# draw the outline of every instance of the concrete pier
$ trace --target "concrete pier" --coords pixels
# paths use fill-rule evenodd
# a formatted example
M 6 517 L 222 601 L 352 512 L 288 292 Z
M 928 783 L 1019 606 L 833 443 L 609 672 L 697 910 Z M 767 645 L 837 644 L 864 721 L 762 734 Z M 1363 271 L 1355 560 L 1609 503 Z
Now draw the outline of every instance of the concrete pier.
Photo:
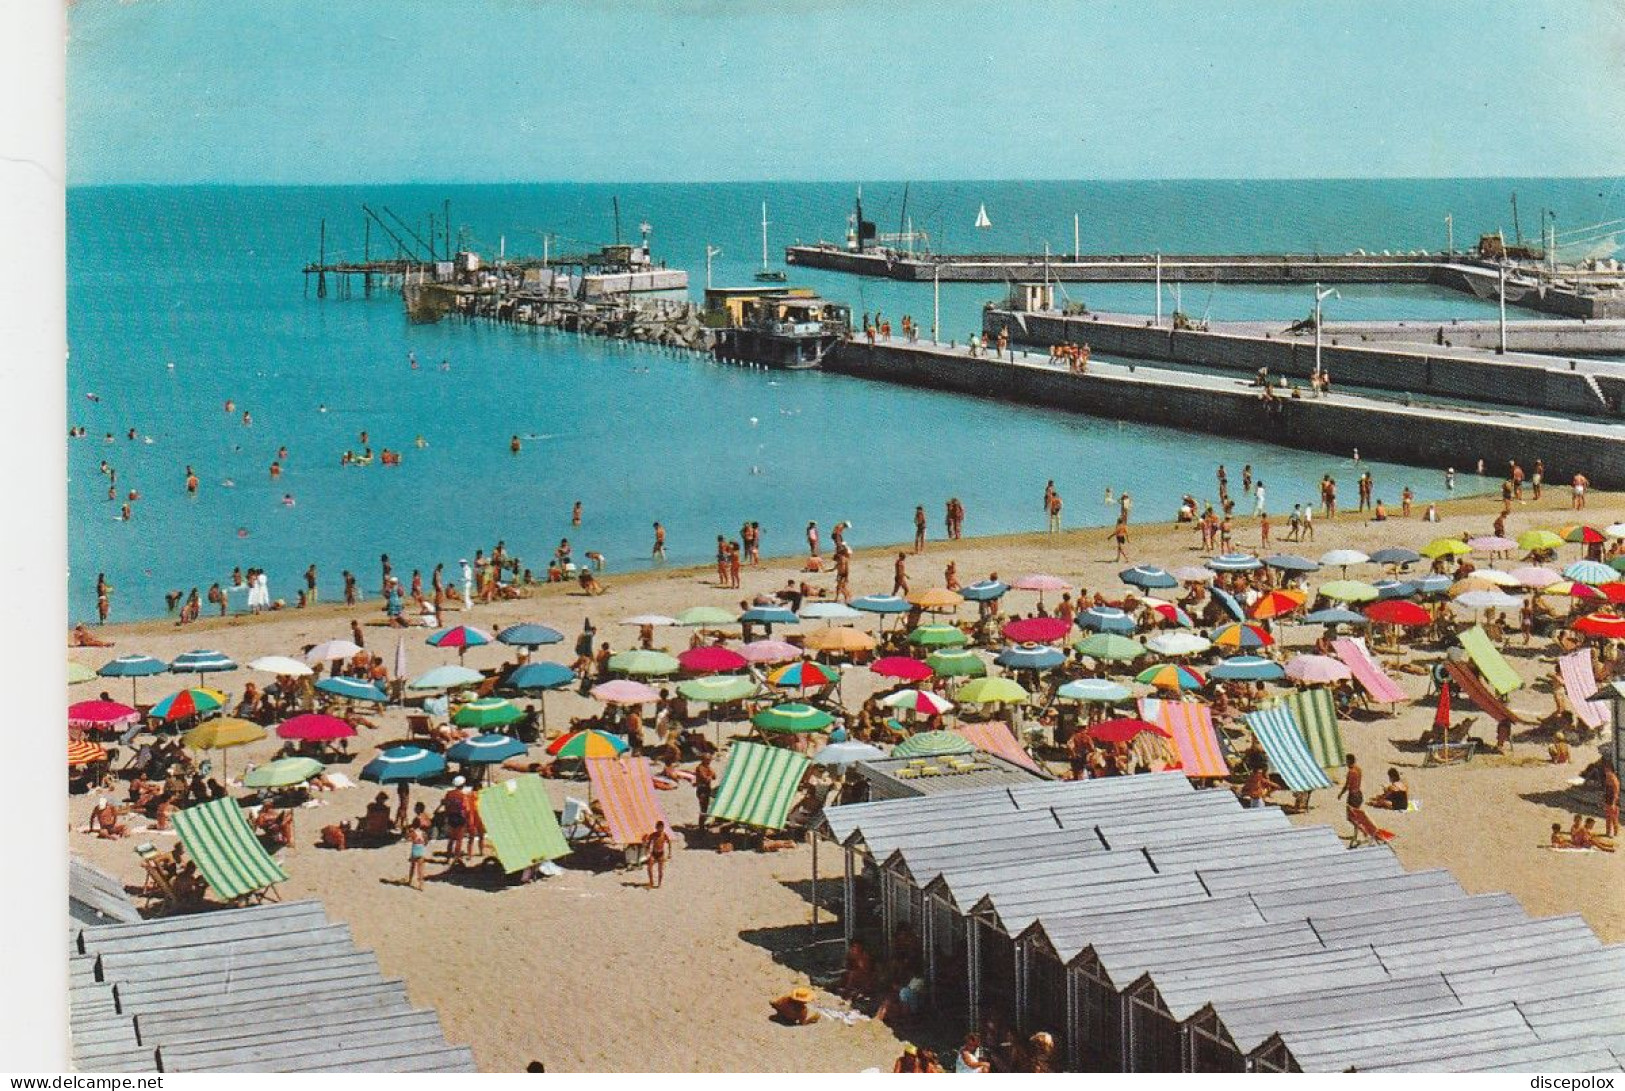
M 1085 373 L 1075 373 L 1037 353 L 994 359 L 945 345 L 845 341 L 824 361 L 827 370 L 869 379 L 967 394 L 1345 456 L 1356 446 L 1364 456 L 1424 467 L 1469 471 L 1480 458 L 1493 474 L 1515 459 L 1526 465 L 1543 458 L 1554 485 L 1582 472 L 1599 488 L 1625 488 L 1625 425 L 1526 412 L 1392 402 L 1351 394 L 1265 400 L 1244 380 L 1219 375 L 1093 362 Z

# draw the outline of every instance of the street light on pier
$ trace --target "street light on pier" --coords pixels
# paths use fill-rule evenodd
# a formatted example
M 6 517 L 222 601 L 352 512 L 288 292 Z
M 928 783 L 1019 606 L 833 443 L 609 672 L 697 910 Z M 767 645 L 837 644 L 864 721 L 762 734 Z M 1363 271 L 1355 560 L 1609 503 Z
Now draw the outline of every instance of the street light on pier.
M 1340 298 L 1340 294 L 1336 288 L 1322 288 L 1318 282 L 1315 287 L 1314 319 L 1315 333 L 1315 350 L 1314 373 L 1317 383 L 1322 373 L 1322 303 L 1326 298 L 1334 296 Z
M 723 249 L 720 247 L 714 247 L 707 243 L 706 250 L 706 289 L 709 291 L 712 287 L 712 259 L 723 254 Z

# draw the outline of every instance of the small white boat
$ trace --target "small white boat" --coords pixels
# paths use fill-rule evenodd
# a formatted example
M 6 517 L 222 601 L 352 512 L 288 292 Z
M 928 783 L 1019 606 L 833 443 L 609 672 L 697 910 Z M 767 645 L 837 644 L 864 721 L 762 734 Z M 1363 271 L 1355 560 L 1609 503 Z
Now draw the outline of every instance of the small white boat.
M 992 225 L 985 208 L 985 204 L 980 205 L 978 214 L 974 226 L 978 228 L 990 228 Z

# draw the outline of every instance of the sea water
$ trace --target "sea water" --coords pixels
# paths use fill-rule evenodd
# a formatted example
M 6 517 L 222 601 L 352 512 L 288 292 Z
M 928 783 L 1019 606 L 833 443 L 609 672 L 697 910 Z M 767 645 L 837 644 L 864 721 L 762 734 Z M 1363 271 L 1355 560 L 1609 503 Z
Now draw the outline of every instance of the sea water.
M 700 356 L 553 332 L 450 320 L 427 326 L 407 323 L 398 294 L 319 299 L 300 267 L 316 258 L 324 218 L 328 261 L 363 257 L 363 202 L 415 246 L 388 208 L 424 240 L 450 204 L 453 246 L 523 256 L 588 251 L 648 224 L 655 258 L 689 270 L 693 297 L 704 288 L 707 245 L 714 247 L 713 284 L 747 284 L 761 263 L 760 202 L 767 201 L 772 265 L 789 242 L 843 239 L 855 184 L 537 185 L 291 188 L 78 188 L 69 192 L 69 421 L 89 434 L 68 442 L 70 613 L 91 618 L 98 572 L 112 583 L 115 620 L 163 615 L 165 592 L 225 582 L 233 566 L 266 568 L 273 596 L 294 600 L 306 565 L 318 565 L 324 599 L 337 596 L 345 568 L 376 594 L 380 553 L 389 553 L 399 576 L 455 562 L 500 540 L 540 575 L 560 538 L 605 555 L 609 573 L 648 564 L 654 521 L 665 523 L 670 564 L 710 560 L 716 535 L 759 520 L 766 554 L 799 550 L 807 521 L 850 520 L 857 546 L 910 538 L 914 505 L 925 504 L 936 536 L 948 496 L 962 499 L 971 535 L 1041 528 L 1044 481 L 1063 491 L 1068 525 L 1108 524 L 1117 509 L 1103 495 L 1131 491 L 1140 519 L 1172 518 L 1180 496 L 1215 497 L 1215 464 L 1227 462 L 1234 489 L 1246 462 L 1266 484 L 1273 514 L 1316 499 L 1319 476 L 1330 471 L 1352 493 L 1353 455 L 1315 455 L 1168 427 L 1138 426 L 831 375 L 742 369 Z M 1443 248 L 1445 212 L 1454 212 L 1459 248 L 1471 231 L 1496 229 L 1512 187 L 1527 207 L 1551 206 L 1565 223 L 1585 222 L 1613 202 L 1609 181 L 931 183 L 882 183 L 864 185 L 865 213 L 885 230 L 928 230 L 938 250 L 1071 251 L 1075 211 L 1084 252 L 1367 251 Z M 1493 306 L 1463 295 L 1422 287 L 1343 287 L 1326 319 L 1493 317 Z M 1296 320 L 1310 311 L 1310 289 L 1184 285 L 1181 306 L 1194 317 Z M 791 280 L 897 322 L 905 312 L 930 327 L 932 288 L 795 269 Z M 941 337 L 965 342 L 999 285 L 943 285 Z M 1365 461 L 1391 507 L 1407 484 L 1423 499 L 1444 495 L 1442 468 L 1410 469 Z M 1102 309 L 1152 310 L 1149 285 L 1068 286 L 1068 297 Z M 401 466 L 341 466 L 341 456 L 364 447 L 401 451 Z M 374 222 L 370 255 L 392 257 L 398 245 Z M 118 471 L 113 501 L 100 462 Z M 195 496 L 184 489 L 188 465 L 201 481 Z M 1473 488 L 1465 451 L 1458 490 Z M 994 227 L 971 227 L 983 203 Z M 280 480 L 269 470 L 285 445 Z M 131 519 L 118 518 L 132 488 Z

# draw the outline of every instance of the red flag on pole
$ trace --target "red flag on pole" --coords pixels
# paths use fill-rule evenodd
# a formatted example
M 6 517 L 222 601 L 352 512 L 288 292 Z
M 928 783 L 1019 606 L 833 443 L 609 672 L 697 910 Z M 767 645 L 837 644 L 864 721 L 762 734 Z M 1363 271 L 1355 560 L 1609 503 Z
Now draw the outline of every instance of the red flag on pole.
M 1441 684 L 1439 699 L 1435 714 L 1433 723 L 1435 727 L 1447 730 L 1450 725 L 1451 711 L 1450 684 L 1447 677 Z

